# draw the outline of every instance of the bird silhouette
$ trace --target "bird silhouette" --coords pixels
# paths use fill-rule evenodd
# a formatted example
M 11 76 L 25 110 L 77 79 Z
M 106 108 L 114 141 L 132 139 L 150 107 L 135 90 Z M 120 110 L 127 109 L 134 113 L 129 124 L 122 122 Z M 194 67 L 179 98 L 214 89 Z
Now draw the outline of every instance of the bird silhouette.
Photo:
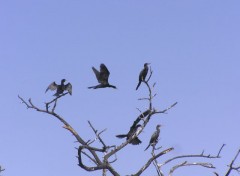
M 68 91 L 69 94 L 72 95 L 72 87 L 71 83 L 69 83 L 65 85 L 64 82 L 67 80 L 63 79 L 61 80 L 61 84 L 59 85 L 54 82 L 51 83 L 47 88 L 45 92 L 45 94 L 48 90 L 52 90 L 52 91 L 56 90 L 56 94 L 55 92 L 54 96 L 59 96 L 65 92 L 63 91 Z
M 141 127 L 143 127 L 139 124 L 135 126 L 132 126 L 127 134 L 116 135 L 116 137 L 121 138 L 125 138 L 126 136 L 126 140 L 127 140 L 133 136 L 134 134 L 138 135 L 140 130 L 141 130 Z M 134 144 L 132 145 L 137 145 L 141 143 L 141 141 L 136 135 L 136 137 L 132 139 L 129 143 Z
M 95 86 L 88 87 L 89 89 L 93 88 L 92 89 L 104 88 L 109 87 L 116 89 L 116 86 L 109 84 L 108 80 L 110 73 L 106 66 L 104 64 L 100 64 L 100 70 L 99 72 L 96 68 L 92 67 L 93 72 L 94 72 L 97 79 L 100 84 Z
M 156 131 L 153 133 L 149 142 L 149 144 L 146 148 L 145 151 L 151 146 L 149 145 L 155 146 L 157 144 L 159 135 L 160 135 L 160 129 L 161 125 L 157 125 L 156 127 Z
M 149 69 L 148 66 L 150 63 L 146 63 L 145 62 L 144 67 L 141 71 L 139 75 L 139 81 L 137 86 L 136 89 L 137 90 L 141 84 L 142 81 L 145 81 L 146 75 L 147 77 L 148 69 Z

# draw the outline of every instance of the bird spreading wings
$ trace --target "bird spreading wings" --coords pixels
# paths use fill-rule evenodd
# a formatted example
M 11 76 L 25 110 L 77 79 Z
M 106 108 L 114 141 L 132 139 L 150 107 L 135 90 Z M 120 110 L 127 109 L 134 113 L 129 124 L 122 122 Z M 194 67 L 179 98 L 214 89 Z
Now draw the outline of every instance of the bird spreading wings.
M 67 80 L 63 79 L 61 80 L 61 84 L 59 85 L 54 82 L 51 83 L 47 88 L 45 92 L 45 93 L 49 90 L 55 91 L 56 89 L 56 94 L 55 92 L 54 96 L 58 96 L 62 94 L 63 94 L 64 91 L 68 91 L 71 96 L 72 94 L 72 87 L 71 83 L 69 83 L 65 85 L 64 86 L 64 82 Z
M 116 86 L 109 84 L 108 80 L 110 73 L 106 66 L 104 66 L 106 65 L 102 63 L 101 65 L 100 63 L 100 71 L 99 71 L 94 67 L 92 67 L 93 72 L 94 72 L 97 79 L 100 84 L 96 86 L 87 87 L 90 89 L 91 88 L 95 89 L 100 88 L 111 87 L 115 89 L 116 89 Z

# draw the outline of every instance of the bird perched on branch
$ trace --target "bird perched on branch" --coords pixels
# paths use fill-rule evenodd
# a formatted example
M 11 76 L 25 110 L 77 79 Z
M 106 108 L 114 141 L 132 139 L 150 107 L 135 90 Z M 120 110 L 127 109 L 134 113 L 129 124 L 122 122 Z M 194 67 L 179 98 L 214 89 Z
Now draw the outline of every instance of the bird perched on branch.
M 146 63 L 145 62 L 144 67 L 141 71 L 139 75 L 139 82 L 136 88 L 136 91 L 138 89 L 141 84 L 142 81 L 145 81 L 146 75 L 147 77 L 148 69 L 149 69 L 148 66 L 150 63 Z
M 142 127 L 139 123 L 138 125 L 135 126 L 135 125 L 131 127 L 129 132 L 126 134 L 116 135 L 116 137 L 121 138 L 125 138 L 125 136 L 127 140 L 132 137 L 132 136 L 136 134 L 137 135 L 138 135 Z M 136 137 L 132 139 L 129 143 L 134 144 L 132 145 L 137 145 L 141 143 L 141 141 L 136 135 Z
M 54 96 L 59 96 L 65 92 L 63 91 L 68 91 L 69 94 L 72 95 L 72 87 L 71 83 L 69 83 L 65 85 L 64 82 L 67 80 L 63 79 L 61 80 L 61 84 L 59 85 L 54 82 L 51 83 L 48 87 L 45 92 L 46 93 L 49 89 L 53 91 L 56 90 L 56 94 L 55 92 Z
M 89 89 L 94 88 L 92 89 L 103 88 L 110 87 L 116 89 L 116 86 L 109 84 L 108 80 L 110 73 L 106 66 L 103 64 L 101 64 L 100 66 L 100 70 L 99 72 L 96 68 L 92 67 L 93 72 L 94 72 L 97 79 L 100 84 L 95 86 L 88 87 Z
M 156 127 L 156 131 L 153 133 L 149 142 L 149 144 L 146 148 L 145 151 L 151 146 L 149 145 L 153 146 L 155 146 L 157 144 L 159 135 L 160 135 L 160 129 L 161 125 L 157 125 Z

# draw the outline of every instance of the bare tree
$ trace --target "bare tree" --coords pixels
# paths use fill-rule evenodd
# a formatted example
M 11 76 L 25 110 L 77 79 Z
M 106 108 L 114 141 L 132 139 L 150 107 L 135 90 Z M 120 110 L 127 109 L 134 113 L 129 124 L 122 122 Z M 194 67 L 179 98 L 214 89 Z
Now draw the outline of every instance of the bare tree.
M 64 124 L 64 128 L 68 130 L 76 139 L 79 144 L 80 144 L 77 150 L 78 165 L 86 171 L 90 172 L 100 170 L 102 170 L 102 175 L 106 176 L 108 172 L 115 176 L 123 175 L 113 167 L 111 163 L 117 162 L 118 158 L 117 159 L 116 154 L 121 150 L 122 150 L 141 134 L 144 129 L 148 124 L 150 122 L 151 118 L 157 115 L 165 113 L 175 106 L 177 102 L 173 103 L 172 105 L 167 108 L 163 110 L 157 110 L 153 105 L 153 100 L 157 94 L 154 94 L 153 91 L 156 84 L 155 83 L 151 86 L 149 83 L 153 72 L 150 67 L 150 73 L 148 79 L 142 81 L 148 89 L 148 96 L 143 98 L 139 98 L 139 100 L 146 100 L 148 103 L 148 109 L 144 111 L 139 110 L 140 112 L 139 116 L 136 118 L 131 127 L 131 129 L 135 128 L 136 126 L 140 126 L 139 130 L 135 131 L 126 141 L 119 145 L 111 144 L 113 145 L 107 145 L 104 141 L 101 136 L 106 129 L 100 131 L 95 128 L 89 120 L 88 122 L 90 127 L 94 133 L 96 137 L 91 140 L 84 140 L 82 136 L 78 134 L 78 133 L 62 116 L 55 112 L 57 105 L 58 100 L 69 93 L 65 93 L 53 99 L 52 101 L 45 103 L 45 108 L 40 108 L 34 105 L 31 99 L 27 101 L 22 98 L 23 97 L 17 96 L 21 101 L 28 109 L 32 109 L 40 112 L 48 114 L 54 117 Z M 222 150 L 225 145 L 223 144 L 216 155 L 205 154 L 203 151 L 199 154 L 190 154 L 177 156 L 168 159 L 160 163 L 158 160 L 159 157 L 166 155 L 174 150 L 173 147 L 162 149 L 162 147 L 156 148 L 157 142 L 152 147 L 151 157 L 144 161 L 142 166 L 134 173 L 130 174 L 130 176 L 139 176 L 143 174 L 149 167 L 152 163 L 154 165 L 156 172 L 158 176 L 163 176 L 165 175 L 172 176 L 175 171 L 180 167 L 193 166 L 197 166 L 212 169 L 217 168 L 210 162 L 189 162 L 188 159 L 191 158 L 205 158 L 206 160 L 213 159 L 217 159 L 221 157 L 220 155 Z M 236 155 L 232 162 L 230 163 L 229 168 L 225 176 L 229 176 L 231 171 L 236 171 L 240 172 L 240 166 L 233 166 L 235 161 L 239 155 L 240 149 Z M 163 167 L 171 163 L 176 160 L 180 160 L 178 164 L 173 165 L 167 173 L 163 173 Z M 93 165 L 90 166 L 85 163 L 86 159 L 90 159 L 92 161 Z M 99 141 L 101 143 L 101 147 L 94 147 L 95 141 Z M 213 172 L 214 174 L 218 176 L 218 172 Z

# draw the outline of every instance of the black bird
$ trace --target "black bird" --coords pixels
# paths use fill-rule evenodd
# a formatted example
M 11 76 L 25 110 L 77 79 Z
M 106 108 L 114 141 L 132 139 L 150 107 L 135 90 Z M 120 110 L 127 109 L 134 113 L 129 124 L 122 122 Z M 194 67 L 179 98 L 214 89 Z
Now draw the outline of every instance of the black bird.
M 139 75 L 139 82 L 136 88 L 136 91 L 138 89 L 141 84 L 142 81 L 145 81 L 146 75 L 147 77 L 148 69 L 149 69 L 148 66 L 150 63 L 146 63 L 145 62 L 144 67 L 141 71 Z
M 161 125 L 157 125 L 156 127 L 156 131 L 153 133 L 149 142 L 149 144 L 146 148 L 145 151 L 151 146 L 149 145 L 155 146 L 157 144 L 159 135 L 160 135 L 160 129 Z
M 95 73 L 97 79 L 100 84 L 95 86 L 88 87 L 89 89 L 94 88 L 92 89 L 103 88 L 110 87 L 116 89 L 116 86 L 112 85 L 109 84 L 108 80 L 110 73 L 106 66 L 103 64 L 101 64 L 100 67 L 100 73 L 96 68 L 92 67 L 93 72 Z
M 63 94 L 63 93 L 65 90 L 69 92 L 70 95 L 72 95 L 72 87 L 71 83 L 69 83 L 65 85 L 64 86 L 64 82 L 67 80 L 63 79 L 61 80 L 61 84 L 59 85 L 54 82 L 51 83 L 48 87 L 45 92 L 46 93 L 49 89 L 53 91 L 56 90 L 56 94 L 55 92 L 54 96 L 58 96 L 62 94 Z
M 129 132 L 127 134 L 117 135 L 116 136 L 116 137 L 121 138 L 127 137 L 126 138 L 127 140 L 133 136 L 135 134 L 139 135 L 138 134 L 141 126 L 139 123 L 138 125 L 134 126 L 131 127 Z M 129 143 L 134 144 L 132 145 L 137 145 L 141 143 L 141 141 L 136 135 L 136 137 L 132 139 Z

